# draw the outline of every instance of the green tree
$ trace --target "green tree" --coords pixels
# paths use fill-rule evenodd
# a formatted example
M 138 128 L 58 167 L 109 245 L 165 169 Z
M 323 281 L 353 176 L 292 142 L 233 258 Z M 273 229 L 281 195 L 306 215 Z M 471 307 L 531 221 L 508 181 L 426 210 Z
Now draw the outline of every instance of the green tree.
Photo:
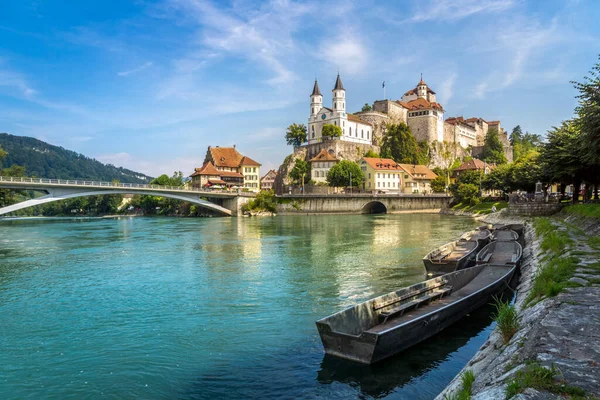
M 338 187 L 345 187 L 350 186 L 351 181 L 353 187 L 360 187 L 362 184 L 364 176 L 363 172 L 358 164 L 354 162 L 346 160 L 342 160 L 330 169 L 327 175 L 327 182 L 329 186 Z
M 583 146 L 582 147 L 582 161 L 591 167 L 597 177 L 600 175 L 600 63 L 596 63 L 592 69 L 582 82 L 572 82 L 579 93 L 577 97 L 579 101 L 579 105 L 575 110 L 578 116 L 576 123 L 582 135 Z
M 310 163 L 304 160 L 298 158 L 295 160 L 295 164 L 289 175 L 292 180 L 297 184 L 301 184 L 303 185 L 310 180 L 311 176 L 311 167 Z
M 484 146 L 482 155 L 482 159 L 488 163 L 503 164 L 507 162 L 506 158 L 504 154 L 504 149 L 502 144 L 499 139 L 498 134 L 497 128 L 490 128 L 484 140 Z
M 301 145 L 307 141 L 307 127 L 303 124 L 298 124 L 294 123 L 287 128 L 285 137 L 287 144 L 292 146 L 297 147 Z
M 394 124 L 388 125 L 383 140 L 381 148 L 381 155 L 385 158 L 390 158 L 399 163 L 414 164 L 419 164 L 423 163 L 425 157 L 423 156 L 421 147 L 420 146 L 415 139 L 409 127 L 405 123 L 401 122 L 398 124 Z
M 341 137 L 342 135 L 342 130 L 339 126 L 331 124 L 324 124 L 322 128 L 322 136 L 328 138 L 332 139 Z
M 380 155 L 376 153 L 371 149 L 369 149 L 364 155 L 364 157 L 371 158 L 379 158 L 380 156 Z
M 372 111 L 372 106 L 367 103 L 365 103 L 361 110 L 361 112 L 367 112 Z
M 518 125 L 514 127 L 511 133 L 510 140 L 511 145 L 514 146 L 522 140 L 523 134 L 522 128 Z
M 434 193 L 441 193 L 445 192 L 446 188 L 446 179 L 444 175 L 438 175 L 437 177 L 432 180 L 431 181 L 431 187 Z
M 463 204 L 467 204 L 472 206 L 478 204 L 480 201 L 479 190 L 478 186 L 471 184 L 460 184 L 455 195 L 458 201 Z
M 542 167 L 539 161 L 539 152 L 532 150 L 523 155 L 511 165 L 511 180 L 513 183 L 513 189 L 520 189 L 529 192 L 535 191 L 536 182 L 544 180 Z
M 256 212 L 265 211 L 275 213 L 277 210 L 277 203 L 275 195 L 273 189 L 269 190 L 264 190 L 258 193 L 254 199 L 249 200 L 247 204 L 242 207 L 242 211 L 258 211 Z
M 513 177 L 513 169 L 511 164 L 504 164 L 498 166 L 494 169 L 488 174 L 483 177 L 482 183 L 482 187 L 489 190 L 500 190 L 506 193 L 508 193 L 516 189 L 514 184 Z

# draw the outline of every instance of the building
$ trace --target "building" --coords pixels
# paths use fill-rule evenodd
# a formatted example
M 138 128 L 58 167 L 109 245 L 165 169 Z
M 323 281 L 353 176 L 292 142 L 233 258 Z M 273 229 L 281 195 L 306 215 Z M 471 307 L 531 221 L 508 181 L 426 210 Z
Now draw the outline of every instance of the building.
M 311 180 L 312 180 L 318 183 L 321 182 L 326 182 L 327 175 L 329 171 L 339 160 L 324 149 L 316 155 L 316 156 L 309 160 L 311 167 Z
M 373 158 L 363 157 L 359 163 L 364 175 L 363 185 L 362 189 L 368 191 L 376 191 L 384 193 L 388 193 L 392 192 L 399 193 L 402 187 L 401 177 L 404 172 L 398 163 L 391 159 L 381 158 Z
M 260 183 L 260 189 L 263 190 L 269 190 L 273 189 L 273 186 L 277 173 L 275 170 L 270 170 L 261 178 Z
M 489 164 L 485 162 L 475 158 L 474 158 L 462 164 L 454 170 L 451 179 L 453 183 L 454 183 L 460 174 L 465 171 L 482 171 L 486 174 L 488 174 L 497 166 L 494 164 Z
M 406 121 L 417 141 L 423 141 L 432 142 L 436 141 L 440 142 L 444 141 L 444 110 L 441 104 L 436 102 L 435 92 L 421 79 L 415 88 L 406 92 L 399 103 L 408 109 Z
M 474 125 L 470 124 L 461 116 L 457 117 L 452 117 L 445 120 L 444 128 L 447 141 L 452 141 L 459 144 L 463 148 L 473 147 L 478 145 L 478 133 Z
M 323 107 L 323 96 L 319 88 L 317 80 L 315 80 L 312 94 L 310 96 L 310 116 L 308 120 L 308 134 L 307 138 L 308 145 L 318 143 L 330 139 L 322 135 L 323 125 L 330 124 L 341 127 L 342 135 L 339 140 L 356 143 L 367 144 L 372 144 L 373 125 L 369 122 L 363 121 L 360 117 L 346 113 L 346 92 L 344 88 L 339 73 L 332 91 L 332 108 Z
M 401 177 L 403 182 L 402 189 L 403 193 L 426 194 L 432 193 L 431 185 L 431 181 L 437 177 L 437 175 L 425 165 L 403 164 L 398 164 L 404 172 L 403 176 Z
M 243 188 L 252 191 L 258 192 L 260 188 L 260 164 L 249 157 L 244 156 L 237 151 L 235 145 L 232 147 L 209 146 L 205 158 L 202 168 L 196 168 L 194 173 L 191 175 L 193 187 L 211 187 L 216 185 L 225 186 L 228 188 Z

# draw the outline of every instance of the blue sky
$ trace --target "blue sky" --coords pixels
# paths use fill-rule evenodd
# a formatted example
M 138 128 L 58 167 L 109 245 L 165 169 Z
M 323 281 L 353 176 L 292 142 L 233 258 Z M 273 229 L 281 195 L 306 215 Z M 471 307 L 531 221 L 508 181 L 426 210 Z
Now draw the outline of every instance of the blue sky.
M 347 91 L 347 111 L 358 111 L 364 103 L 383 98 L 381 82 L 387 81 L 387 98 L 397 99 L 418 82 L 421 72 L 450 116 L 462 115 L 500 120 L 507 130 L 520 123 L 524 130 L 540 134 L 572 115 L 576 94 L 569 81 L 583 79 L 600 54 L 600 1 L 568 1 L 480 0 L 375 2 L 371 1 L 244 1 L 222 2 L 199 0 L 128 1 L 0 0 L 0 132 L 35 137 L 102 160 L 153 175 L 180 170 L 187 174 L 202 163 L 208 145 L 236 145 L 240 151 L 262 163 L 264 170 L 277 167 L 291 150 L 284 141 L 285 128 L 293 122 L 306 123 L 314 77 L 318 77 L 326 105 L 331 102 L 331 91 L 338 68 Z

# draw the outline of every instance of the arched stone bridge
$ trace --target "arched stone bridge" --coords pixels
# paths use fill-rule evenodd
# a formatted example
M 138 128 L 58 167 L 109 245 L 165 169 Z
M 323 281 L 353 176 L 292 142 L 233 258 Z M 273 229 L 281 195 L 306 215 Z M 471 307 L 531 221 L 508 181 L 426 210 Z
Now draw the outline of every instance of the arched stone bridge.
M 159 196 L 187 201 L 208 209 L 214 210 L 224 215 L 237 216 L 242 205 L 255 195 L 255 193 L 205 190 L 189 188 L 142 184 L 136 184 L 74 180 L 43 179 L 12 177 L 0 177 L 0 189 L 33 190 L 46 192 L 47 195 L 8 206 L 0 208 L 0 216 L 14 211 L 50 202 L 83 196 L 117 194 L 135 194 Z
M 278 195 L 279 207 L 278 211 L 282 214 L 332 214 L 336 213 L 351 214 L 392 213 L 437 211 L 448 206 L 452 197 L 444 194 L 431 194 L 427 195 L 417 194 L 369 194 L 359 193 L 357 194 L 321 194 L 299 195 Z

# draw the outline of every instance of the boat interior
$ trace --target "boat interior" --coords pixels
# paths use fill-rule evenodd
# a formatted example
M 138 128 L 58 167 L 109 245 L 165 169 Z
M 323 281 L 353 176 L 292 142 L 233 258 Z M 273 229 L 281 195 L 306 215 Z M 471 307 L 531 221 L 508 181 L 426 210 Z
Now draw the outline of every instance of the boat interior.
M 460 237 L 461 240 L 470 240 L 475 241 L 480 240 L 484 240 L 490 237 L 491 233 L 486 227 L 480 227 L 479 229 L 467 232 Z
M 515 241 L 519 239 L 519 237 L 518 233 L 512 230 L 508 229 L 503 229 L 501 230 L 496 230 L 492 235 L 492 239 L 498 241 Z
M 476 256 L 477 263 L 496 264 L 515 264 L 520 260 L 522 253 L 522 247 L 517 241 L 494 241 L 485 246 Z
M 440 263 L 450 261 L 455 261 L 459 260 L 470 253 L 477 248 L 478 243 L 473 240 L 461 240 L 449 243 L 431 252 L 427 257 L 427 258 L 433 262 Z
M 376 298 L 347 309 L 319 321 L 329 325 L 334 332 L 353 336 L 359 336 L 363 333 L 377 334 L 434 311 L 459 300 L 496 281 L 511 270 L 514 266 L 501 266 L 479 265 L 428 280 L 406 288 Z

